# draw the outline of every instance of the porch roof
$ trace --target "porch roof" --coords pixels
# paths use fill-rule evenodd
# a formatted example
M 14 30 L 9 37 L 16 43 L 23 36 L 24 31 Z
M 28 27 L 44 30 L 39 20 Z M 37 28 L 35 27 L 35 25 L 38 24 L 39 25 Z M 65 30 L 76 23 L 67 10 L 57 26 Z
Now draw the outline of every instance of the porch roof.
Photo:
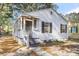
M 26 12 L 21 15 L 26 15 L 24 16 L 28 15 L 27 16 L 29 15 L 35 17 L 36 19 L 40 19 L 40 21 L 49 22 L 51 23 L 53 20 L 52 19 L 52 15 L 50 13 L 51 9 L 43 9 L 45 10 L 41 10 L 32 12 L 27 12 L 26 14 Z M 48 12 L 48 10 L 49 10 L 49 11 Z
M 28 19 L 33 20 L 39 19 L 37 17 L 29 15 L 24 15 L 20 17 L 24 18 L 22 20 Z

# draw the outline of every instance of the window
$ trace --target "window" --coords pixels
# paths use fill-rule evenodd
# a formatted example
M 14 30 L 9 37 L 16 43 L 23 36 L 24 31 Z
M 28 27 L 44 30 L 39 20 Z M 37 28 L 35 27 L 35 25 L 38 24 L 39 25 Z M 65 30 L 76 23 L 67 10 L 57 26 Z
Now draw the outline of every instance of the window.
M 24 20 L 22 20 L 22 30 L 24 25 Z
M 42 33 L 52 33 L 52 23 L 48 23 L 42 22 Z
M 77 26 L 73 26 L 72 28 L 71 26 L 71 33 L 77 33 L 79 31 L 77 29 L 79 28 Z
M 67 33 L 67 25 L 62 24 L 61 23 L 60 28 L 61 33 Z

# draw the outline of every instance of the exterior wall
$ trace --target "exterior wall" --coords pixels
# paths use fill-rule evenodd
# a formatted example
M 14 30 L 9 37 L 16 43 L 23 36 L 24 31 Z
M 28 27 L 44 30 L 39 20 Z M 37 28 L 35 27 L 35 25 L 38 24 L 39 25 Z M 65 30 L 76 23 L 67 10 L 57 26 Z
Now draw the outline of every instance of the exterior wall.
M 66 24 L 67 26 L 67 23 L 62 17 L 58 15 L 52 10 L 53 14 L 52 17 L 53 15 L 52 19 L 54 18 L 53 22 L 52 20 L 53 23 L 53 37 L 59 40 L 63 40 L 64 38 L 64 40 L 68 38 L 68 33 L 60 33 L 60 24 Z

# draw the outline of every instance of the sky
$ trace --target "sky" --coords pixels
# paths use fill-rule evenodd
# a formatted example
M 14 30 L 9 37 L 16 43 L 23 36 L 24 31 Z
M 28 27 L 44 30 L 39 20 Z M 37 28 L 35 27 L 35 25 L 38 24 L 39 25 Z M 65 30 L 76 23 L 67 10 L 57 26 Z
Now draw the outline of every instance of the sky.
M 57 9 L 58 12 L 64 14 L 62 15 L 68 14 L 74 12 L 78 13 L 79 11 L 79 3 L 60 3 L 56 4 L 58 5 L 58 11 Z

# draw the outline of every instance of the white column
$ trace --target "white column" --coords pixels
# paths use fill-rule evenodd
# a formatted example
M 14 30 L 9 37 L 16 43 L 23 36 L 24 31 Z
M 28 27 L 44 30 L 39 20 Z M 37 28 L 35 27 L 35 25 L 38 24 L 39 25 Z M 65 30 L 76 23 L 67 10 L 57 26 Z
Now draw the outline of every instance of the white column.
M 26 25 L 25 27 L 26 22 L 27 21 L 23 20 L 23 31 L 25 36 L 26 34 L 26 29 L 25 31 Z
M 21 22 L 20 27 L 21 25 L 20 29 L 22 30 L 22 16 L 20 19 Z

